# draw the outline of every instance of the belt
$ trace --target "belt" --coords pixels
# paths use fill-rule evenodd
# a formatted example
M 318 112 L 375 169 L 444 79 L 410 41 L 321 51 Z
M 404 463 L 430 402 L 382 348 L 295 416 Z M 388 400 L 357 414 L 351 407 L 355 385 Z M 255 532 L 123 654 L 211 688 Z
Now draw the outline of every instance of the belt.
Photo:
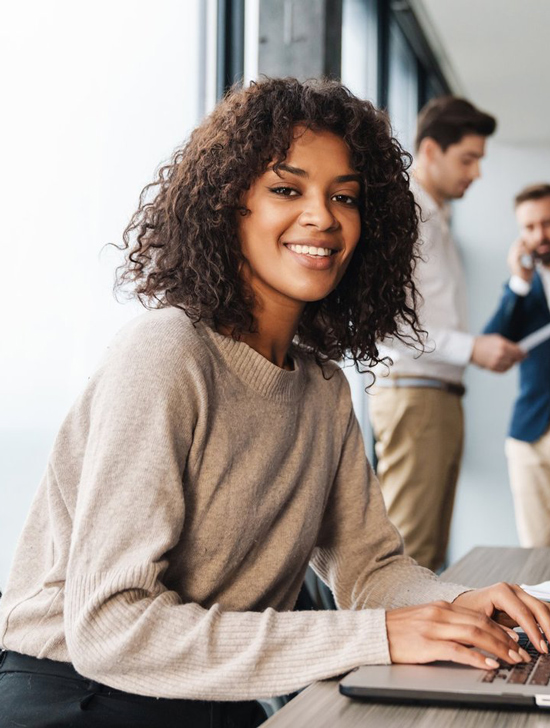
M 383 378 L 379 377 L 376 381 L 376 386 L 382 388 L 431 388 L 440 390 L 461 397 L 465 394 L 465 387 L 460 384 L 452 383 L 436 379 L 417 377 L 405 377 Z

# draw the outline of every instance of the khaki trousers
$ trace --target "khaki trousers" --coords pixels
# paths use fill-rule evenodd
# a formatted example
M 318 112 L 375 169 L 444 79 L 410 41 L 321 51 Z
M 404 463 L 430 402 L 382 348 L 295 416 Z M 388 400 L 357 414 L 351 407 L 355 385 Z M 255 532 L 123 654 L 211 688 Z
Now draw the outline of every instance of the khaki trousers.
M 369 399 L 370 416 L 376 440 L 376 452 L 378 460 L 377 473 L 390 519 L 402 534 L 406 552 L 423 566 L 436 570 L 444 564 L 447 547 L 463 445 L 463 415 L 460 396 L 433 388 L 373 388 L 373 394 Z
M 507 438 L 505 448 L 508 464 L 509 475 L 515 510 L 516 524 L 521 547 L 550 546 L 550 428 L 543 436 L 533 443 L 529 443 L 511 438 Z

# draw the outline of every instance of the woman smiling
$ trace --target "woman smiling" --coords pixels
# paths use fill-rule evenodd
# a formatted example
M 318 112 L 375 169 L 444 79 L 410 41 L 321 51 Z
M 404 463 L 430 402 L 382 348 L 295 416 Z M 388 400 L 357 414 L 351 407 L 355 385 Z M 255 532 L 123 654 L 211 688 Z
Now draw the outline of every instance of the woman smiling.
M 3 726 L 257 726 L 263 718 L 255 699 L 283 694 L 364 663 L 421 662 L 445 658 L 487 669 L 496 663 L 481 650 L 513 663 L 527 658 L 508 631 L 490 618 L 496 609 L 504 610 L 532 636 L 550 632 L 547 608 L 515 587 L 503 585 L 475 591 L 443 582 L 402 554 L 402 539 L 387 519 L 377 483 L 365 455 L 346 380 L 334 361 L 346 357 L 366 367 L 379 361 L 375 341 L 398 333 L 405 324 L 417 333 L 413 280 L 417 217 L 406 173 L 408 160 L 392 136 L 385 116 L 337 83 L 273 79 L 228 94 L 146 192 L 124 235 L 127 260 L 120 277 L 151 310 L 123 329 L 63 424 L 24 530 L 0 612 L 0 633 L 4 650 L 0 672 L 0 718 Z M 334 593 L 338 611 L 291 612 L 309 562 Z

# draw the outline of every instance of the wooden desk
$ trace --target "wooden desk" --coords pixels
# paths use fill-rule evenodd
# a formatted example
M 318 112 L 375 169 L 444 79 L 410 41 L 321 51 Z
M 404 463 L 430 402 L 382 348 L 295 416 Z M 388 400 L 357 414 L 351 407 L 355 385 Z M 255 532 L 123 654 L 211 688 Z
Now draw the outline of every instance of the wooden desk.
M 550 714 L 513 711 L 479 710 L 464 708 L 442 708 L 379 704 L 352 700 L 338 693 L 338 680 L 327 680 L 310 686 L 262 725 L 270 728 L 414 728 L 550 728 Z M 443 579 L 476 587 L 486 586 L 499 581 L 534 584 L 550 579 L 550 548 L 530 549 L 477 547 L 443 574 Z

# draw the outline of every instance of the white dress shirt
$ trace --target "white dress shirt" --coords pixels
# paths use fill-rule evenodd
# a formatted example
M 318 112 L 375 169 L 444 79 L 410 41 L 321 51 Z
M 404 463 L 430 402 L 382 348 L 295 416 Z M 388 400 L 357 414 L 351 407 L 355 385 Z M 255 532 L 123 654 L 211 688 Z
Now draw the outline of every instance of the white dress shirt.
M 422 211 L 419 229 L 421 259 L 418 260 L 415 272 L 415 281 L 422 298 L 417 311 L 421 327 L 427 331 L 428 335 L 425 341 L 425 352 L 421 354 L 416 350 L 407 346 L 397 339 L 385 339 L 379 347 L 382 355 L 390 356 L 394 363 L 389 373 L 393 378 L 406 376 L 429 378 L 455 383 L 461 383 L 464 370 L 470 360 L 475 337 L 468 333 L 465 278 L 461 261 L 449 227 L 450 217 L 449 205 L 439 206 L 417 181 L 411 179 L 411 188 Z M 376 376 L 388 376 L 388 371 L 382 364 L 375 368 Z

